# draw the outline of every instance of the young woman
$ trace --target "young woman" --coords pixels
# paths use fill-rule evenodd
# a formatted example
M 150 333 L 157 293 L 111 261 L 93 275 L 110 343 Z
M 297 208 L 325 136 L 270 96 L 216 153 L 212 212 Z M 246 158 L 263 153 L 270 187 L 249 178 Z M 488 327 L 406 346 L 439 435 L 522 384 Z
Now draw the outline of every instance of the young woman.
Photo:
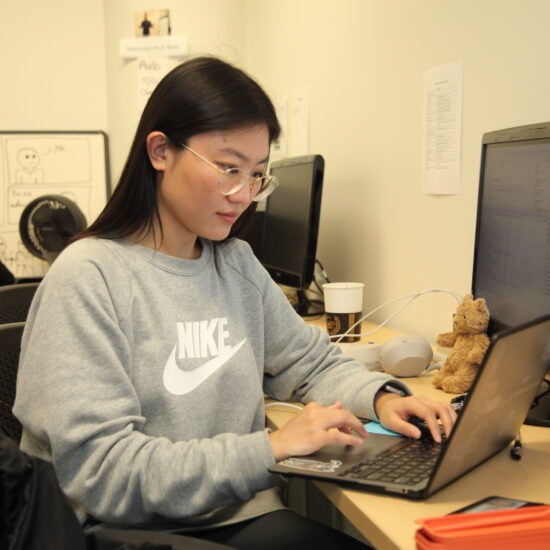
M 417 438 L 421 432 L 406 420 L 413 414 L 425 419 L 438 439 L 437 417 L 449 433 L 455 417 L 450 406 L 419 397 L 401 397 L 381 390 L 391 377 L 366 371 L 360 363 L 343 357 L 321 329 L 305 325 L 244 242 L 233 238 L 252 213 L 257 201 L 274 191 L 277 183 L 266 176 L 270 145 L 281 131 L 271 102 L 259 86 L 242 71 L 218 59 L 202 56 L 179 65 L 160 82 L 145 108 L 118 186 L 97 220 L 56 259 L 37 292 L 24 334 L 15 413 L 24 426 L 22 450 L 52 461 L 61 486 L 85 521 L 189 532 L 239 548 L 350 548 L 359 543 L 285 510 L 278 493 L 279 478 L 268 474 L 268 467 L 285 457 L 310 453 L 330 442 L 357 446 L 367 434 L 356 415 L 380 420 L 389 428 Z M 271 433 L 265 429 L 264 394 L 279 400 L 297 400 L 309 404 L 283 428 Z

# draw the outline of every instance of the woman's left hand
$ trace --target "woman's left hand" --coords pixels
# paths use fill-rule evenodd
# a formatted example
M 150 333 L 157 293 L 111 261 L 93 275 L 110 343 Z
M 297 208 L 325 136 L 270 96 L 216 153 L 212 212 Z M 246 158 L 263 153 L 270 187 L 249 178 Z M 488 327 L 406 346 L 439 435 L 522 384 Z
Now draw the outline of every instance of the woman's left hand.
M 445 434 L 448 438 L 458 415 L 450 404 L 433 401 L 424 396 L 413 396 L 401 397 L 390 393 L 380 392 L 375 401 L 375 409 L 381 423 L 387 428 L 412 438 L 418 439 L 421 435 L 421 430 L 409 421 L 413 417 L 417 417 L 423 420 L 429 429 L 433 439 L 437 442 L 441 442 L 441 434 L 439 420 L 443 426 Z

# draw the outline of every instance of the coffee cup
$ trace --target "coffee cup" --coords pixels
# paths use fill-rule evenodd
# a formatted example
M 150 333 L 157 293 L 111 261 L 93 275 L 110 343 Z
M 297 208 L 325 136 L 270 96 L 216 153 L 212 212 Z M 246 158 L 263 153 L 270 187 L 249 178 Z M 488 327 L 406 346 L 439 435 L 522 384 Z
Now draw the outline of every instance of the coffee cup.
M 327 330 L 330 336 L 334 336 L 347 334 L 337 341 L 346 343 L 355 342 L 360 341 L 361 325 L 360 320 L 362 315 L 363 301 L 363 294 L 364 284 L 356 282 L 336 282 L 323 284 L 324 301 Z

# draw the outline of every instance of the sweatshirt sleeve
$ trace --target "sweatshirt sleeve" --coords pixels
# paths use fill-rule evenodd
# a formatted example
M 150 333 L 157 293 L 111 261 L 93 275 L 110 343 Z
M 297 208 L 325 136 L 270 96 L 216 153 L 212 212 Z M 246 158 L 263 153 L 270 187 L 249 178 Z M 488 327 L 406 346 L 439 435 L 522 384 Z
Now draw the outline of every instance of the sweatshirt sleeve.
M 224 506 L 248 500 L 257 492 L 274 485 L 274 478 L 266 470 L 274 461 L 266 431 L 261 431 L 245 435 L 222 433 L 209 438 L 180 441 L 148 435 L 144 429 L 147 422 L 132 384 L 132 343 L 120 328 L 126 321 L 123 306 L 130 295 L 124 265 L 118 265 L 113 273 L 105 274 L 91 262 L 81 261 L 73 256 L 70 261 L 58 258 L 38 291 L 29 316 L 23 342 L 14 412 L 25 427 L 22 448 L 52 461 L 61 487 L 71 500 L 98 519 L 115 523 L 140 523 L 159 516 L 170 519 L 190 518 Z M 110 286 L 104 282 L 107 275 L 120 278 L 118 284 Z
M 331 343 L 326 331 L 317 326 L 306 324 L 294 311 L 281 291 L 276 286 L 268 283 L 266 287 L 265 296 L 266 309 L 269 313 L 265 321 L 266 347 L 266 363 L 264 385 L 266 393 L 271 397 L 281 400 L 289 400 L 293 399 L 306 403 L 314 401 L 327 406 L 337 401 L 342 401 L 345 407 L 361 417 L 377 420 L 377 416 L 373 406 L 375 394 L 387 383 L 391 381 L 393 385 L 402 389 L 405 394 L 411 393 L 407 386 L 386 373 L 369 371 L 360 361 L 344 356 L 338 346 Z

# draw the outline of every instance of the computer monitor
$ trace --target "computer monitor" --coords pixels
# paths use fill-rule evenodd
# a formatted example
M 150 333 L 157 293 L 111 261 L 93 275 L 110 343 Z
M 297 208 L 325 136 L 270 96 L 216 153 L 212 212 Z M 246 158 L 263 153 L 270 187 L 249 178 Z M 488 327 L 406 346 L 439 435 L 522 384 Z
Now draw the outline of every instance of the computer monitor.
M 489 334 L 511 327 L 550 312 L 550 123 L 541 123 L 488 132 L 483 135 L 472 285 L 474 296 L 485 298 L 490 312 Z M 550 397 L 547 393 L 541 400 L 539 414 L 542 425 L 550 419 Z M 529 416 L 529 423 L 539 423 L 534 420 Z
M 241 237 L 250 243 L 257 257 L 278 284 L 296 289 L 298 300 L 294 305 L 298 313 L 304 317 L 323 314 L 323 304 L 321 300 L 313 300 L 307 297 L 306 293 L 314 279 L 324 172 L 324 159 L 320 154 L 289 158 L 272 162 L 270 168 L 270 173 L 278 178 L 279 186 L 268 198 L 265 205 L 260 205 L 252 225 Z

